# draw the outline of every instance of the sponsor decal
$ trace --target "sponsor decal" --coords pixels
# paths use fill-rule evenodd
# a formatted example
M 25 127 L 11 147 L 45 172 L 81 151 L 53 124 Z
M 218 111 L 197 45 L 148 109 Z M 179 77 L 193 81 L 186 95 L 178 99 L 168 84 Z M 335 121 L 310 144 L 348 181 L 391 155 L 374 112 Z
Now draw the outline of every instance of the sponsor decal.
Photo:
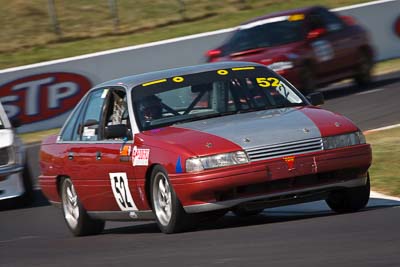
M 287 156 L 289 157 L 285 157 L 283 158 L 287 165 L 288 169 L 288 171 L 291 171 L 295 169 L 294 165 L 295 161 L 295 157 L 293 156 Z
M 133 200 L 129 187 L 127 175 L 126 173 L 121 172 L 119 173 L 109 173 L 113 194 L 118 205 L 121 210 L 126 211 L 133 211 L 138 210 Z
M 137 146 L 134 146 L 131 153 L 132 153 L 132 165 L 135 166 L 148 166 L 149 155 L 150 153 L 150 149 L 138 149 Z
M 318 172 L 318 168 L 317 163 L 315 157 L 313 157 L 313 162 L 312 167 L 314 172 L 317 173 Z
M 181 158 L 179 155 L 176 163 L 176 173 L 182 173 L 183 171 L 181 163 Z
M 127 145 L 124 143 L 123 143 L 120 149 L 120 161 L 123 162 L 128 162 L 130 159 L 131 153 L 131 149 L 132 149 L 131 145 Z
M 0 87 L 0 99 L 8 115 L 11 119 L 18 118 L 22 124 L 34 123 L 55 117 L 72 110 L 85 93 L 90 89 L 92 85 L 89 79 L 79 74 L 63 72 L 55 72 L 53 73 L 44 73 L 21 78 L 7 83 Z

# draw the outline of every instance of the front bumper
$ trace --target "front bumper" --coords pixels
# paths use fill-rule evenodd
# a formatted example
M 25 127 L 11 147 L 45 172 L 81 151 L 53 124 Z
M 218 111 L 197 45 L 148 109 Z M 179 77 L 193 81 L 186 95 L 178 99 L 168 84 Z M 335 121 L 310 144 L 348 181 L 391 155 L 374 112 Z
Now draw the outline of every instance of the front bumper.
M 0 200 L 18 197 L 24 194 L 25 191 L 23 183 L 23 179 L 22 175 L 24 167 L 20 165 L 12 165 L 8 166 L 0 167 Z
M 370 145 L 366 144 L 345 148 L 323 151 L 295 156 L 294 164 L 290 169 L 283 158 L 277 158 L 253 162 L 247 164 L 194 173 L 189 173 L 170 175 L 172 185 L 186 212 L 191 213 L 230 208 L 246 202 L 265 199 L 275 199 L 280 196 L 284 197 L 292 195 L 296 198 L 309 192 L 315 192 L 319 194 L 341 188 L 357 187 L 366 184 L 367 172 L 372 160 Z

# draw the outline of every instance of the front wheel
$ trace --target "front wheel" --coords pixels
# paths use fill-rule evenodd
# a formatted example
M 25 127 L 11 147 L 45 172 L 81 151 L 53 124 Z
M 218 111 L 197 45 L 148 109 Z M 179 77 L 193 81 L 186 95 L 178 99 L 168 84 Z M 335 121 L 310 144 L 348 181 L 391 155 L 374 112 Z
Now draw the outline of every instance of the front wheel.
M 68 227 L 75 236 L 94 235 L 102 232 L 105 226 L 105 222 L 100 220 L 95 220 L 89 217 L 86 211 L 83 207 L 77 195 L 73 184 L 70 178 L 65 178 L 62 182 L 61 187 L 61 191 L 62 209 L 65 221 Z
M 161 166 L 157 166 L 152 170 L 151 181 L 151 199 L 153 211 L 155 214 L 157 223 L 159 227 L 162 232 L 167 234 L 185 231 L 194 224 L 191 224 L 190 215 L 185 212 L 170 183 L 166 171 Z
M 370 194 L 370 179 L 368 174 L 367 182 L 365 185 L 353 188 L 349 188 L 338 191 L 332 192 L 326 200 L 326 202 L 330 208 L 334 211 L 338 213 L 342 213 L 355 212 L 364 208 L 365 208 L 369 200 Z

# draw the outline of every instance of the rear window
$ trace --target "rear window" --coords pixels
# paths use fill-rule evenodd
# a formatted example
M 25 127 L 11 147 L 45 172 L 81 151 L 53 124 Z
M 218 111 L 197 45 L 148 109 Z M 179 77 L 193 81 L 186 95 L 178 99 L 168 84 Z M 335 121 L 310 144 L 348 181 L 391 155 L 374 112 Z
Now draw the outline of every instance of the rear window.
M 258 48 L 271 47 L 296 42 L 303 40 L 305 35 L 303 26 L 304 22 L 304 19 L 290 20 L 284 17 L 278 21 L 269 19 L 264 21 L 256 22 L 241 26 L 222 49 L 222 54 L 227 55 L 232 53 L 239 52 Z

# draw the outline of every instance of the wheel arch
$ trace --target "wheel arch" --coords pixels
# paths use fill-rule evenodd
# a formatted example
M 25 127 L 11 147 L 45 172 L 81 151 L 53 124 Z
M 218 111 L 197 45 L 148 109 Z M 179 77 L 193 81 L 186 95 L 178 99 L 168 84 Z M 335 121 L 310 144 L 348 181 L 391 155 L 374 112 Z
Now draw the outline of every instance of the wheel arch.
M 153 171 L 156 166 L 162 166 L 162 165 L 158 163 L 154 163 L 148 167 L 146 172 L 145 181 L 145 198 L 147 202 L 147 205 L 151 208 L 149 209 L 153 209 L 151 199 L 151 189 L 150 191 L 151 183 L 151 176 Z
M 370 57 L 373 62 L 374 60 L 374 52 L 372 48 L 373 47 L 371 47 L 367 45 L 363 45 L 359 47 L 358 50 L 359 51 L 366 54 L 366 55 Z

